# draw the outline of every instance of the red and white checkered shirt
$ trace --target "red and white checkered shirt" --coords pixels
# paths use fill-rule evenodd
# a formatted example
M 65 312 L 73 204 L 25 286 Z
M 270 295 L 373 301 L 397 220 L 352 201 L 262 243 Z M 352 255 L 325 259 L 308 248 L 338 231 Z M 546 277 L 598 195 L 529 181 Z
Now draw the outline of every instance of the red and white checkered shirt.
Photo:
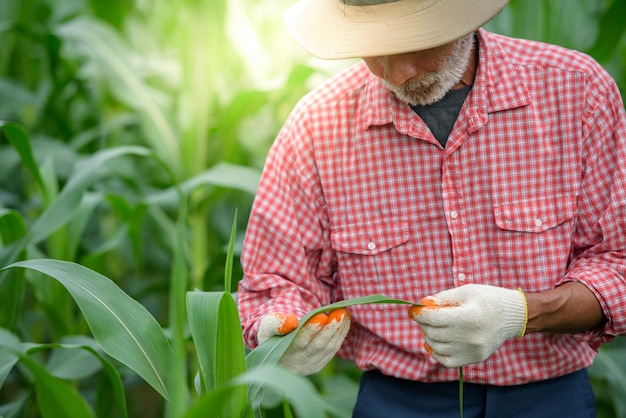
M 303 98 L 291 114 L 270 151 L 252 211 L 241 259 L 245 275 L 239 285 L 238 302 L 247 345 L 254 347 L 259 318 L 272 311 L 292 312 L 300 316 L 317 307 L 342 299 L 378 294 L 411 301 L 466 283 L 480 283 L 540 293 L 572 279 L 586 284 L 596 295 L 608 320 L 603 329 L 573 335 L 537 333 L 509 340 L 483 363 L 463 367 L 467 382 L 512 385 L 559 376 L 591 365 L 600 344 L 626 331 L 626 118 L 620 94 L 612 78 L 588 56 L 554 46 L 478 31 L 479 63 L 474 83 L 444 149 L 407 104 L 398 101 L 362 63 L 355 64 Z M 441 366 L 424 351 L 421 330 L 407 315 L 407 305 L 351 306 L 352 328 L 339 354 L 355 362 L 362 369 L 376 368 L 389 375 L 421 381 L 458 380 L 457 370 Z

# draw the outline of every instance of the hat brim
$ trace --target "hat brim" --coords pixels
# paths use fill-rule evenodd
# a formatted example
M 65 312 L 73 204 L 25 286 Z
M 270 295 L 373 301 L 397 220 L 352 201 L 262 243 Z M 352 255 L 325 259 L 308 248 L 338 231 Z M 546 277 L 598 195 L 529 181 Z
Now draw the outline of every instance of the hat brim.
M 300 0 L 287 9 L 284 15 L 284 21 L 289 32 L 304 49 L 316 57 L 324 59 L 341 59 L 391 55 L 433 48 L 453 41 L 473 32 L 498 14 L 509 0 L 405 0 L 366 6 L 345 5 L 341 0 Z

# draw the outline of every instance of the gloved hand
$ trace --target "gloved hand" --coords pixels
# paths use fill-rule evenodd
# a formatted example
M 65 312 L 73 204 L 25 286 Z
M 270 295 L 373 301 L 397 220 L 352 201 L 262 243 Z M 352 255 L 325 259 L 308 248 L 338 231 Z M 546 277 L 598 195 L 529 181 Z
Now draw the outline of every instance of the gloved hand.
M 341 346 L 349 330 L 350 324 L 350 317 L 345 307 L 325 313 L 320 313 L 310 318 L 302 327 L 279 361 L 281 365 L 300 375 L 309 375 L 319 372 L 335 355 Z M 296 329 L 299 320 L 292 314 L 272 313 L 264 316 L 261 320 L 257 337 L 259 344 L 274 335 L 285 335 Z
M 433 296 L 426 297 L 419 302 L 427 306 L 413 306 L 409 308 L 409 316 L 419 324 L 423 332 L 425 340 L 424 346 L 434 358 L 446 367 L 453 368 L 483 361 L 507 340 L 514 337 L 522 337 L 525 333 L 527 321 L 527 307 L 525 295 L 521 290 L 513 290 L 487 285 L 469 284 L 460 287 L 444 291 Z

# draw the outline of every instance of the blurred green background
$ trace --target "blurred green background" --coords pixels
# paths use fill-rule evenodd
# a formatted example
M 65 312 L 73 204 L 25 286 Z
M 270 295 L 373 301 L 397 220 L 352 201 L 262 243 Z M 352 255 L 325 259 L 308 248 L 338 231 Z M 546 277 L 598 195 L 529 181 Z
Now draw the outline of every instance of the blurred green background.
M 142 146 L 154 152 L 172 171 L 169 176 L 153 161 L 126 156 L 107 166 L 72 212 L 71 221 L 34 241 L 22 258 L 44 257 L 77 262 L 110 278 L 141 303 L 167 328 L 170 308 L 168 294 L 175 220 L 179 206 L 173 188 L 180 185 L 190 193 L 187 223 L 189 289 L 222 290 L 227 245 L 234 213 L 238 210 L 236 254 L 240 248 L 256 184 L 269 146 L 297 99 L 351 61 L 321 61 L 308 56 L 286 35 L 280 15 L 292 0 L 261 2 L 254 0 L 0 0 L 0 120 L 21 126 L 31 139 L 34 160 L 43 176 L 38 180 L 24 163 L 25 157 L 5 136 L 0 136 L 0 244 L 6 249 L 14 238 L 5 220 L 18 218 L 22 233 L 41 220 L 41 215 L 52 204 L 77 167 L 96 152 L 122 146 Z M 486 27 L 498 33 L 550 42 L 591 54 L 613 75 L 624 95 L 626 83 L 626 0 L 515 0 Z M 58 342 L 70 335 L 87 335 L 87 326 L 66 292 L 54 283 L 20 281 L 18 286 L 0 281 L 0 325 L 25 341 Z M 626 417 L 626 344 L 620 339 L 604 347 L 592 371 L 600 417 Z M 338 359 L 311 380 L 323 395 L 339 409 L 348 410 L 354 398 L 359 371 Z M 39 417 L 30 395 L 28 375 L 13 371 L 0 390 L 0 416 Z M 162 415 L 162 399 L 129 372 L 125 377 L 130 416 L 154 417 Z M 86 392 L 98 382 L 93 378 L 77 385 Z M 280 408 L 268 408 L 267 416 L 284 416 Z M 242 275 L 236 259 L 233 278 Z

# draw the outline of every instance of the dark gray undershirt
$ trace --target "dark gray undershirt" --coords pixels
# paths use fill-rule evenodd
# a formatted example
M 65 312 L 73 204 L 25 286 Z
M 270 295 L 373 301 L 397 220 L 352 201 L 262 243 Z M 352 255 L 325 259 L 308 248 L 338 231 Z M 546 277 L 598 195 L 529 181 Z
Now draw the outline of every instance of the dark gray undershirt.
M 423 106 L 419 105 L 411 107 L 422 119 L 430 129 L 434 136 L 440 143 L 444 147 L 457 118 L 464 101 L 471 89 L 471 85 L 455 90 L 451 90 L 439 101 L 429 105 Z

